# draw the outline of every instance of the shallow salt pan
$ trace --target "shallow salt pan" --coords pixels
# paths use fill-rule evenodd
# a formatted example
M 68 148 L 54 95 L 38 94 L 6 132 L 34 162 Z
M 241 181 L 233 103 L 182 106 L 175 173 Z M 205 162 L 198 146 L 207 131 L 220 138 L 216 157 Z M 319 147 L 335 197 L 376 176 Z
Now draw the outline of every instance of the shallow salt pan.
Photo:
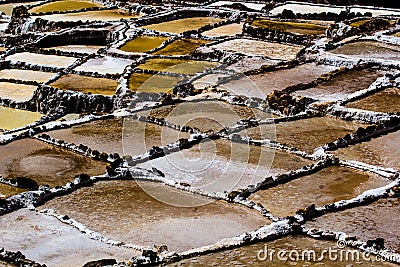
M 305 14 L 310 13 L 319 13 L 324 12 L 328 13 L 329 12 L 338 14 L 342 11 L 345 11 L 345 7 L 341 7 L 339 6 L 337 7 L 320 5 L 302 4 L 289 3 L 276 7 L 269 12 L 273 15 L 277 15 L 281 13 L 284 9 L 291 10 L 296 14 L 297 13 Z
M 291 60 L 295 58 L 297 54 L 302 48 L 301 46 L 287 45 L 277 43 L 265 42 L 256 40 L 246 39 L 234 39 L 208 47 L 204 49 L 200 48 L 200 50 L 205 50 L 212 49 L 227 51 L 227 52 L 242 53 L 247 55 L 260 56 L 264 56 L 272 59 L 287 60 Z
M 108 56 L 98 58 L 90 59 L 88 61 L 74 69 L 77 71 L 93 72 L 97 72 L 101 74 L 119 74 L 123 72 L 126 66 L 131 64 L 134 62 L 131 60 L 127 59 L 115 58 Z
M 75 176 L 80 174 L 85 173 L 91 176 L 104 174 L 106 170 L 106 163 L 100 161 L 96 161 L 86 157 L 79 155 L 67 150 L 52 146 L 34 139 L 23 139 L 12 142 L 6 145 L 0 146 L 0 175 L 6 178 L 26 177 L 35 180 L 40 185 L 49 185 L 50 187 L 63 186 L 74 180 Z
M 65 68 L 74 63 L 77 59 L 78 58 L 62 56 L 50 55 L 39 54 L 27 52 L 21 52 L 23 53 L 19 53 L 11 55 L 7 57 L 6 56 L 6 60 L 10 60 L 15 62 L 19 61 L 20 62 L 24 62 L 28 64 L 37 65 L 43 65 L 52 67 Z
M 241 34 L 242 32 L 243 27 L 244 23 L 235 23 L 231 24 L 222 26 L 203 32 L 202 35 L 211 37 L 228 36 L 232 36 L 237 34 Z
M 241 2 L 223 1 L 218 1 L 209 5 L 211 7 L 219 7 L 225 5 L 229 6 L 234 4 L 239 3 L 250 9 L 257 10 L 257 11 L 261 11 L 265 5 L 266 4 L 261 4 L 245 2 Z
M 154 24 L 143 26 L 143 28 L 162 32 L 168 32 L 178 34 L 185 32 L 185 31 L 196 30 L 206 25 L 218 23 L 217 22 L 225 21 L 223 19 L 210 17 L 194 17 L 192 18 L 186 18 Z
M 169 250 L 180 252 L 196 247 L 213 244 L 223 238 L 235 236 L 251 230 L 255 230 L 269 221 L 256 212 L 242 206 L 231 204 L 221 201 L 216 201 L 206 205 L 199 203 L 207 203 L 211 200 L 173 189 L 162 184 L 141 181 L 140 186 L 134 181 L 109 181 L 107 182 L 100 182 L 89 188 L 84 188 L 66 196 L 54 199 L 45 204 L 43 208 L 53 208 L 88 226 L 106 237 L 139 245 L 154 246 L 167 245 Z M 158 198 L 166 198 L 175 201 L 177 206 L 168 205 L 155 199 L 146 192 L 151 192 Z
M 105 47 L 106 46 L 87 45 L 63 45 L 65 46 L 60 46 L 45 48 L 47 50 L 53 49 L 56 50 L 68 52 L 84 53 L 91 54 L 95 53 L 99 50 Z
M 0 232 L 2 246 L 7 250 L 12 251 L 21 251 L 27 258 L 48 266 L 58 266 L 71 267 L 82 266 L 87 262 L 107 258 L 115 258 L 120 261 L 127 261 L 133 256 L 139 254 L 134 250 L 121 247 L 111 246 L 91 239 L 83 234 L 78 230 L 61 222 L 57 219 L 43 214 L 33 212 L 26 209 L 22 209 L 0 217 L 0 222 L 2 226 Z
M 55 74 L 55 73 L 36 71 L 29 70 L 11 69 L 2 69 L 4 70 L 0 70 L 0 78 L 9 79 L 13 79 L 27 81 L 36 81 L 40 83 L 43 83 L 49 80 L 56 75 Z
M 14 100 L 12 101 L 20 102 L 24 102 L 30 100 L 33 96 L 35 90 L 36 90 L 37 86 L 31 85 L 21 84 L 17 84 L 5 82 L 0 82 L 0 98 Z
M 370 239 L 375 239 L 380 237 L 385 239 L 385 246 L 399 253 L 400 251 L 400 235 L 398 229 L 398 223 L 397 216 L 400 212 L 400 201 L 397 199 L 392 199 L 383 199 L 366 206 L 357 207 L 347 210 L 334 213 L 330 213 L 307 223 L 305 226 L 325 229 L 327 230 L 344 232 L 349 235 L 354 236 L 365 242 Z
M 259 191 L 252 195 L 250 199 L 261 204 L 274 215 L 281 217 L 292 215 L 299 209 L 304 208 L 314 203 L 318 207 L 338 201 L 353 198 L 365 191 L 383 186 L 390 183 L 383 178 L 377 175 L 370 174 L 348 168 L 338 167 L 329 167 L 314 174 L 308 175 L 274 187 Z
M 116 21 L 122 19 L 128 20 L 126 19 L 137 18 L 141 15 L 132 15 L 121 13 L 116 10 L 103 10 L 99 11 L 91 11 L 74 13 L 60 14 L 45 15 L 40 17 L 46 20 L 59 22 L 66 21 L 71 21 L 75 22 L 80 20 L 83 21 Z M 34 18 L 38 16 L 33 16 Z
M 30 124 L 40 119 L 43 115 L 40 114 L 40 113 L 21 110 L 11 108 L 0 106 L 0 133 L 2 129 L 3 130 L 10 130 L 15 128 L 19 128 Z

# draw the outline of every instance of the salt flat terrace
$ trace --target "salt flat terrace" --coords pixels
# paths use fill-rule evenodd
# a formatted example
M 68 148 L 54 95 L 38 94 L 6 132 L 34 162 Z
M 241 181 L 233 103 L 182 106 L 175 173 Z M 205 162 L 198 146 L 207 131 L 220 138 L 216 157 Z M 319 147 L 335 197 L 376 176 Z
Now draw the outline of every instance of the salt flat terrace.
M 365 258 L 350 265 L 395 266 L 400 265 L 399 234 L 397 219 L 400 191 L 399 138 L 400 130 L 399 103 L 400 73 L 398 23 L 396 10 L 349 5 L 348 10 L 361 13 L 346 13 L 346 7 L 297 3 L 265 3 L 224 1 L 183 3 L 136 3 L 121 1 L 60 0 L 22 3 L 12 11 L 16 3 L 4 2 L 0 7 L 4 31 L 0 32 L 0 229 L 0 266 L 61 266 L 213 266 L 252 265 L 291 266 L 297 262 L 275 259 L 263 260 L 258 252 L 266 248 L 292 250 L 314 249 L 319 253 L 346 240 L 348 248 L 360 253 L 367 251 L 374 256 L 391 256 L 390 262 L 366 262 Z M 332 262 L 326 258 L 315 265 L 342 266 L 343 262 Z

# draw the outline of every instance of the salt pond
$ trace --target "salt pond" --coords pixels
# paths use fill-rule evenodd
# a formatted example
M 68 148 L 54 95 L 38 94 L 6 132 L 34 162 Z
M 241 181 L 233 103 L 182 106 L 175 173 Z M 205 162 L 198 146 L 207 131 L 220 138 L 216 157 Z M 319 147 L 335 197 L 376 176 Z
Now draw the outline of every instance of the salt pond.
M 77 59 L 78 58 L 62 56 L 50 55 L 40 54 L 27 52 L 23 52 L 21 53 L 13 54 L 7 57 L 6 56 L 6 60 L 10 60 L 15 62 L 19 61 L 20 62 L 24 62 L 28 64 L 37 65 L 43 65 L 52 67 L 65 68 L 74 63 Z
M 115 80 L 104 78 L 96 78 L 92 77 L 73 74 L 64 74 L 57 80 L 50 84 L 50 86 L 65 90 L 77 91 L 77 92 L 97 94 L 108 95 L 114 95 L 118 85 L 118 82 Z
M 40 114 L 40 113 L 21 110 L 11 108 L 0 106 L 0 133 L 2 129 L 3 130 L 10 130 L 15 128 L 19 128 L 30 124 L 40 119 L 43 115 Z
M 129 65 L 133 63 L 133 61 L 128 59 L 109 57 L 111 56 L 102 56 L 104 57 L 93 58 L 88 60 L 88 61 L 74 69 L 77 71 L 94 72 L 96 72 L 102 74 L 119 74 L 123 72 L 127 65 Z
M 194 17 L 192 18 L 186 18 L 154 24 L 144 26 L 142 27 L 149 30 L 153 30 L 161 32 L 167 32 L 172 33 L 179 34 L 186 31 L 196 30 L 204 26 L 217 23 L 218 22 L 224 21 L 223 19 L 211 17 Z
M 34 91 L 36 90 L 37 86 L 31 85 L 22 84 L 18 84 L 6 82 L 0 82 L 0 98 L 14 100 L 12 101 L 20 102 L 24 102 L 30 100 L 33 96 Z

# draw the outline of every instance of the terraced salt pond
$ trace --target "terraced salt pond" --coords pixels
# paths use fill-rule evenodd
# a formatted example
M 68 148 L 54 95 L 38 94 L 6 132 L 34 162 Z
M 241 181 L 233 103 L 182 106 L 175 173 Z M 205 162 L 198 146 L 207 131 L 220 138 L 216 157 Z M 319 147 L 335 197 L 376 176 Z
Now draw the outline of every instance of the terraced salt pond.
M 207 140 L 189 149 L 170 154 L 165 157 L 153 160 L 139 165 L 141 167 L 150 168 L 155 167 L 173 180 L 180 182 L 190 183 L 193 188 L 198 188 L 210 192 L 221 192 L 247 188 L 248 185 L 257 183 L 266 177 L 299 169 L 312 162 L 294 155 L 256 146 L 250 146 L 246 144 L 232 143 L 226 140 L 219 139 L 217 140 Z
M 359 41 L 355 42 L 351 42 L 347 43 L 342 46 L 330 51 L 335 54 L 341 54 L 352 57 L 360 58 L 360 57 L 364 58 L 368 58 L 384 60 L 394 60 L 398 61 L 400 58 L 400 47 L 393 45 L 380 42 L 372 41 Z
M 191 75 L 205 70 L 211 68 L 216 67 L 219 63 L 216 62 L 200 61 L 189 60 L 181 59 L 157 58 L 153 58 L 148 60 L 144 63 L 136 67 L 143 70 L 150 70 L 168 72 Z
M 182 80 L 182 78 L 157 74 L 155 75 L 140 73 L 134 73 L 130 76 L 129 83 L 129 89 L 136 92 L 142 92 L 161 93 L 172 92 L 173 87 L 180 81 Z
M 283 21 L 278 21 L 262 19 L 257 19 L 252 22 L 251 26 L 259 28 L 263 28 L 272 31 L 278 31 L 287 32 L 295 34 L 308 35 L 324 35 L 327 28 L 326 26 L 309 23 L 303 22 L 294 21 L 289 22 Z
M 198 39 L 179 39 L 166 46 L 166 47 L 160 50 L 155 53 L 157 55 L 189 55 L 193 53 L 197 48 L 205 44 L 209 43 L 209 41 Z
M 154 24 L 144 26 L 142 27 L 149 30 L 153 30 L 161 32 L 167 32 L 177 34 L 179 34 L 183 32 L 188 31 L 196 30 L 202 27 L 207 25 L 211 25 L 219 22 L 224 21 L 223 19 L 211 17 L 193 17 L 191 18 L 186 18 Z
M 140 17 L 140 15 L 133 15 L 124 13 L 118 10 L 107 10 L 91 11 L 72 13 L 59 14 L 45 15 L 40 17 L 43 19 L 56 22 L 69 21 L 75 22 L 80 20 L 83 21 L 90 21 L 88 22 L 97 21 L 117 21 L 121 19 L 127 20 Z
M 77 174 L 85 173 L 89 175 L 101 175 L 105 173 L 106 163 L 90 159 L 60 148 L 54 147 L 34 139 L 22 139 L 0 147 L 0 175 L 6 178 L 26 177 L 35 180 L 39 185 L 46 184 L 52 187 L 65 185 L 68 182 L 72 182 Z
M 52 200 L 46 203 L 42 208 L 52 208 L 57 210 L 61 213 L 66 214 L 87 226 L 91 229 L 113 239 L 140 245 L 167 245 L 169 250 L 178 252 L 197 247 L 212 244 L 223 238 L 237 235 L 247 231 L 256 229 L 269 221 L 256 212 L 241 206 L 229 204 L 221 201 L 217 201 L 204 206 L 182 208 L 186 204 L 190 205 L 195 203 L 181 203 L 180 207 L 168 205 L 156 200 L 149 195 L 133 181 L 110 181 L 108 182 L 100 182 L 89 188 L 84 188 L 69 195 Z M 152 189 L 159 194 L 171 198 L 178 197 L 182 194 L 199 204 L 206 199 L 186 194 L 164 186 L 158 183 L 141 182 L 141 185 L 145 185 L 147 190 Z M 118 221 L 118 228 L 114 223 Z M 98 216 L 100 212 L 102 216 Z
M 103 7 L 103 6 L 95 2 L 87 0 L 59 0 L 61 1 L 56 1 L 48 3 L 34 7 L 29 10 L 30 13 L 44 13 L 58 11 L 72 11 L 79 10 L 87 8 L 99 7 Z
M 47 50 L 56 50 L 60 51 L 69 52 L 81 53 L 90 54 L 97 53 L 100 49 L 105 48 L 105 46 L 91 45 L 66 45 L 62 46 L 58 46 L 45 48 Z
M 27 190 L 23 189 L 20 188 L 16 187 L 15 187 L 5 184 L 0 183 L 0 199 L 5 198 L 7 198 L 13 195 L 15 195 L 23 192 Z
M 0 106 L 0 132 L 6 130 L 11 130 L 11 129 L 23 127 L 32 123 L 40 119 L 43 115 L 40 114 L 40 113 L 21 110 L 11 108 Z
M 283 184 L 264 190 L 259 191 L 249 197 L 256 203 L 261 203 L 264 207 L 274 215 L 281 217 L 292 215 L 299 209 L 308 207 L 309 205 L 314 204 L 318 207 L 338 201 L 353 198 L 365 191 L 383 186 L 390 183 L 380 176 L 342 167 L 329 167 L 314 174 L 295 179 L 287 183 Z
M 50 55 L 40 54 L 27 52 L 23 52 L 21 53 L 13 54 L 7 57 L 6 56 L 6 60 L 10 60 L 14 62 L 24 62 L 28 64 L 35 65 L 43 65 L 52 67 L 65 68 L 74 63 L 77 59 L 78 58 L 62 56 Z
M 363 259 L 361 255 L 359 260 L 345 262 L 331 259 L 327 256 L 329 247 L 332 251 L 338 249 L 336 242 L 332 241 L 318 240 L 300 236 L 288 236 L 278 240 L 258 243 L 237 248 L 195 257 L 183 260 L 177 263 L 166 265 L 169 266 L 231 266 L 255 266 L 259 267 L 264 266 L 280 267 L 301 266 L 319 266 L 342 267 L 346 264 L 346 266 L 364 266 L 366 265 L 376 267 L 380 266 L 389 267 L 398 266 L 387 262 L 378 262 L 374 261 L 374 256 L 370 256 L 371 260 Z M 315 258 L 311 256 L 310 261 L 305 255 L 305 260 L 290 261 L 289 257 L 289 252 L 291 252 L 295 259 L 297 254 L 301 260 L 301 254 L 306 251 L 315 251 Z M 270 258 L 270 253 L 274 250 L 273 258 Z M 277 255 L 278 251 L 282 251 L 280 255 L 281 259 Z M 287 253 L 282 253 L 284 250 Z M 266 251 L 267 255 L 263 252 Z M 295 250 L 298 254 L 294 253 Z
M 126 52 L 140 52 L 142 53 L 147 52 L 156 48 L 160 46 L 161 44 L 169 39 L 168 37 L 158 36 L 148 36 L 142 35 L 144 36 L 139 36 L 134 39 L 127 42 L 120 48 L 119 49 Z
M 119 74 L 123 72 L 126 67 L 127 66 L 133 63 L 133 61 L 128 59 L 120 58 L 116 58 L 108 56 L 102 56 L 104 57 L 92 58 L 90 59 L 86 62 L 79 66 L 74 69 L 77 71 L 92 72 L 96 72 L 102 74 Z
M 394 113 L 400 112 L 400 106 L 399 108 L 400 100 L 400 88 L 388 88 L 388 89 L 378 92 L 366 97 L 347 104 L 346 107 L 350 108 L 354 108 L 373 111 L 377 112 Z
M 26 6 L 39 3 L 40 2 L 25 2 L 23 3 L 13 3 L 1 4 L 0 7 L 0 12 L 4 12 L 7 16 L 11 16 L 12 14 L 13 8 L 17 6 L 24 5 Z
M 202 51 L 207 51 L 211 49 L 219 50 L 228 52 L 239 53 L 255 56 L 262 56 L 267 57 L 271 59 L 284 60 L 293 60 L 297 54 L 302 48 L 301 46 L 289 45 L 261 41 L 248 39 L 233 39 L 202 49 Z
M 4 99 L 9 99 L 18 102 L 24 102 L 30 100 L 33 96 L 34 91 L 36 90 L 37 86 L 31 85 L 22 84 L 18 84 L 6 82 L 0 82 L 0 97 Z
M 347 96 L 360 90 L 368 89 L 371 84 L 376 81 L 377 78 L 382 77 L 385 73 L 384 71 L 369 69 L 359 70 L 361 71 L 353 70 L 346 73 L 336 77 L 329 81 L 316 87 L 310 89 L 297 91 L 292 94 L 298 96 L 303 96 L 321 100 L 330 101 L 335 101 L 346 98 Z
M 0 232 L 2 243 L 6 250 L 13 251 L 20 251 L 28 258 L 49 266 L 83 266 L 86 262 L 106 258 L 115 258 L 120 261 L 128 261 L 131 257 L 140 254 L 134 250 L 105 244 L 92 239 L 80 232 L 80 231 L 61 222 L 57 219 L 43 214 L 30 211 L 27 209 L 23 209 L 7 214 L 0 217 L 0 222 L 2 226 Z
M 173 129 L 149 123 L 141 122 L 135 119 L 107 119 L 84 124 L 67 129 L 63 129 L 49 132 L 47 134 L 54 138 L 63 140 L 70 143 L 83 144 L 91 148 L 101 152 L 112 153 L 117 153 L 120 155 L 130 155 L 134 156 L 141 155 L 145 153 L 154 146 L 168 145 L 177 141 L 181 138 L 187 138 L 190 136 L 186 133 L 182 133 Z
M 214 37 L 228 36 L 232 36 L 243 33 L 242 32 L 242 31 L 244 23 L 234 23 L 230 24 L 214 28 L 210 30 L 206 31 L 202 33 L 203 36 Z
M 55 76 L 55 73 L 38 71 L 27 70 L 15 69 L 3 69 L 1 70 L 0 71 L 0 78 L 7 79 L 12 79 L 24 81 L 35 81 L 41 83 L 43 83 L 49 80 Z
M 343 137 L 347 134 L 353 133 L 360 127 L 364 127 L 366 125 L 328 117 L 316 117 L 314 118 L 306 119 L 288 122 L 279 123 L 275 125 L 276 132 L 271 132 L 271 125 L 260 125 L 262 126 L 247 129 L 246 132 L 241 132 L 241 135 L 247 135 L 255 139 L 274 139 L 276 133 L 276 141 L 312 154 L 315 148 Z
M 399 170 L 400 168 L 400 164 L 398 160 L 399 156 L 400 132 L 396 132 L 390 133 L 381 137 L 372 139 L 370 141 L 339 149 L 333 153 L 342 159 L 351 160 L 355 160 L 374 165 L 385 167 L 393 168 Z
M 295 14 L 299 13 L 303 14 L 312 13 L 320 13 L 324 12 L 328 13 L 329 12 L 338 14 L 343 11 L 347 11 L 346 10 L 344 6 L 335 6 L 311 4 L 292 3 L 288 3 L 288 4 L 281 5 L 269 11 L 272 15 L 277 15 L 281 13 L 285 9 L 293 11 Z
M 88 93 L 106 95 L 114 95 L 118 86 L 118 82 L 115 80 L 104 78 L 95 78 L 93 77 L 74 74 L 64 74 L 57 80 L 50 84 L 50 86 L 58 88 L 62 90 L 68 90 L 80 92 L 84 93 Z
M 399 214 L 400 210 L 400 203 L 399 199 L 382 199 L 366 206 L 358 207 L 343 211 L 341 211 L 323 216 L 307 223 L 306 226 L 327 229 L 333 231 L 342 231 L 352 236 L 356 236 L 361 240 L 366 241 L 370 239 L 375 239 L 380 237 L 385 239 L 385 246 L 399 253 L 400 251 L 400 235 L 398 231 L 398 222 L 394 214 Z
M 163 118 L 168 121 L 177 125 L 195 127 L 204 132 L 217 132 L 226 127 L 234 126 L 239 120 L 252 118 L 263 119 L 270 119 L 274 116 L 270 113 L 244 106 L 232 105 L 224 102 L 216 101 L 202 101 L 200 102 L 184 102 L 179 104 L 166 106 L 139 113 L 149 115 L 158 118 Z M 273 134 L 274 129 L 266 126 L 265 130 L 270 134 Z
M 194 81 L 193 84 L 195 89 L 202 89 L 215 85 L 219 80 L 220 79 L 228 76 L 229 75 L 221 74 L 208 74 L 210 75 L 206 75 Z
M 335 67 L 326 65 L 318 65 L 314 63 L 307 63 L 302 65 L 291 68 L 281 69 L 273 72 L 269 72 L 261 74 L 245 76 L 237 80 L 233 80 L 220 86 L 219 88 L 229 91 L 235 94 L 244 95 L 250 97 L 262 97 L 262 98 L 276 90 L 280 91 L 290 86 L 293 86 L 301 83 L 306 84 L 315 80 L 324 74 L 326 74 L 335 69 Z

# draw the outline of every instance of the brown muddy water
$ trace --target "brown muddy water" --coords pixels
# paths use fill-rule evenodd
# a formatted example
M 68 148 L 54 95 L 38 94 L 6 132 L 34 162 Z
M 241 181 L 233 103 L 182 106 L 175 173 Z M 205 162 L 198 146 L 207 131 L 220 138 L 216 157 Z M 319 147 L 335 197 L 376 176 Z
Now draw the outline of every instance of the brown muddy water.
M 169 264 L 167 266 L 257 266 L 271 266 L 275 267 L 288 266 L 322 266 L 337 267 L 370 266 L 379 267 L 377 266 L 394 267 L 398 265 L 385 262 L 379 262 L 363 260 L 360 254 L 360 260 L 356 260 L 352 261 L 350 257 L 348 262 L 337 259 L 333 256 L 329 259 L 328 252 L 330 247 L 332 251 L 337 249 L 336 242 L 332 241 L 318 240 L 306 237 L 298 236 L 290 236 L 273 241 L 254 244 L 237 248 L 195 257 L 183 260 L 177 263 Z M 306 251 L 315 251 L 315 257 L 308 258 L 306 254 L 303 260 L 302 253 Z M 281 258 L 276 255 L 281 251 Z M 292 253 L 293 257 L 289 258 L 289 253 Z M 341 256 L 338 252 L 336 255 Z M 373 256 L 370 260 L 374 260 Z M 321 255 L 325 254 L 325 257 Z
M 339 150 L 332 152 L 337 156 L 342 159 L 351 160 L 355 160 L 370 164 L 379 166 L 392 168 L 400 170 L 399 153 L 400 135 L 400 131 L 395 132 L 387 134 L 380 137 L 372 139 L 367 142 L 362 143 L 338 149 Z
M 361 58 L 359 57 L 370 58 L 388 60 L 394 60 L 398 61 L 400 58 L 400 47 L 394 45 L 373 41 L 360 41 L 356 42 L 353 42 L 345 44 L 342 46 L 331 51 L 332 53 L 337 54 L 341 54 L 353 57 Z
M 190 55 L 199 47 L 210 42 L 210 41 L 203 40 L 199 39 L 193 39 L 187 38 L 189 39 L 184 39 L 176 40 L 168 45 L 162 49 L 153 54 L 157 55 Z
M 389 88 L 383 91 L 375 93 L 374 94 L 347 104 L 346 107 L 366 110 L 378 112 L 393 113 L 400 112 L 400 88 Z
M 305 84 L 312 82 L 322 75 L 327 73 L 335 69 L 334 67 L 325 65 L 318 65 L 314 63 L 308 63 L 292 68 L 279 70 L 262 74 L 245 76 L 238 80 L 233 80 L 226 84 L 224 84 L 218 87 L 236 94 L 243 95 L 250 97 L 255 97 L 266 96 L 276 90 L 280 91 L 290 86 L 302 83 Z
M 244 207 L 217 201 L 204 206 L 188 207 L 171 206 L 156 200 L 149 195 L 133 181 L 110 181 L 108 182 L 100 182 L 89 188 L 85 188 L 69 195 L 52 200 L 45 204 L 42 208 L 53 208 L 64 214 L 68 214 L 72 218 L 86 225 L 91 229 L 113 239 L 141 245 L 167 245 L 170 251 L 182 251 L 200 246 L 213 244 L 223 238 L 235 236 L 250 230 L 254 230 L 265 224 L 269 224 L 269 221 L 257 213 Z M 148 188 L 152 187 L 155 191 L 168 197 L 179 197 L 180 192 L 156 183 L 147 182 Z
M 250 146 L 246 144 L 232 143 L 226 140 L 219 139 L 217 140 L 207 140 L 189 149 L 180 151 L 152 161 L 140 165 L 141 167 L 150 168 L 154 167 L 162 171 L 168 177 L 172 178 L 177 181 L 189 183 L 194 187 L 210 192 L 221 192 L 247 188 L 248 185 L 256 183 L 271 175 L 275 175 L 302 168 L 304 166 L 313 162 L 291 154 L 255 146 Z
M 310 89 L 299 91 L 294 92 L 293 95 L 299 96 L 303 96 L 321 100 L 330 101 L 334 101 L 346 98 L 347 96 L 360 90 L 368 89 L 371 84 L 376 81 L 376 79 L 384 75 L 386 73 L 383 71 L 366 69 L 360 71 L 354 70 L 334 78 L 326 83 L 320 85 L 316 87 Z
M 168 145 L 177 141 L 181 138 L 187 138 L 188 134 L 177 131 L 170 128 L 160 126 L 155 124 L 140 122 L 136 119 L 111 119 L 95 121 L 70 128 L 47 132 L 51 137 L 77 144 L 83 144 L 91 148 L 101 152 L 112 153 L 117 153 L 120 155 L 130 155 L 135 156 L 143 154 L 148 150 L 154 146 Z
M 51 187 L 62 186 L 68 182 L 72 182 L 77 174 L 85 173 L 89 175 L 101 175 L 105 173 L 106 162 L 95 161 L 60 148 L 54 147 L 34 139 L 24 139 L 10 143 L 6 145 L 0 146 L 0 175 L 6 178 L 26 177 L 35 180 L 39 185 L 43 185 L 47 184 Z
M 97 11 L 90 11 L 74 13 L 57 14 L 45 15 L 40 17 L 46 20 L 58 22 L 65 21 L 70 21 L 75 22 L 80 20 L 83 21 L 117 21 L 121 19 L 127 20 L 140 17 L 140 15 L 133 15 L 127 14 L 119 10 L 101 10 Z
M 151 111 L 143 113 L 158 118 L 165 118 L 166 121 L 173 123 L 177 125 L 195 127 L 204 132 L 212 131 L 217 132 L 226 127 L 234 126 L 239 120 L 252 118 L 263 119 L 269 119 L 275 117 L 270 113 L 244 106 L 233 105 L 220 101 L 203 101 L 201 102 L 186 102 L 175 105 L 171 105 L 153 109 Z
M 275 132 L 271 131 L 271 125 L 263 125 L 256 127 L 247 129 L 246 132 L 241 132 L 242 137 L 247 135 L 254 139 L 270 139 L 275 140 L 290 147 L 294 147 L 301 150 L 309 153 L 313 153 L 315 148 L 343 137 L 347 134 L 354 133 L 359 127 L 366 126 L 363 124 L 356 123 L 328 117 L 316 117 L 313 118 L 281 123 L 274 125 Z
M 321 228 L 334 231 L 342 231 L 349 235 L 355 236 L 363 241 L 380 237 L 385 239 L 385 246 L 399 253 L 400 253 L 400 238 L 397 215 L 400 213 L 400 203 L 399 199 L 383 199 L 366 206 L 358 207 L 347 210 L 325 215 L 306 224 L 307 227 Z
M 259 191 L 249 198 L 257 203 L 260 203 L 275 216 L 283 217 L 293 215 L 298 209 L 305 208 L 313 203 L 318 207 L 338 201 L 353 198 L 367 190 L 380 187 L 390 183 L 380 176 L 342 167 L 329 167 L 314 174 L 305 176 L 275 187 Z
M 139 254 L 136 250 L 108 245 L 91 239 L 76 229 L 59 221 L 58 219 L 42 214 L 30 211 L 27 209 L 22 209 L 11 213 L 7 214 L 0 217 L 0 223 L 2 226 L 0 232 L 0 242 L 5 249 L 11 251 L 21 251 L 27 258 L 48 266 L 60 266 L 71 267 L 82 266 L 87 262 L 107 258 L 115 258 L 119 261 L 127 261 L 132 257 Z

